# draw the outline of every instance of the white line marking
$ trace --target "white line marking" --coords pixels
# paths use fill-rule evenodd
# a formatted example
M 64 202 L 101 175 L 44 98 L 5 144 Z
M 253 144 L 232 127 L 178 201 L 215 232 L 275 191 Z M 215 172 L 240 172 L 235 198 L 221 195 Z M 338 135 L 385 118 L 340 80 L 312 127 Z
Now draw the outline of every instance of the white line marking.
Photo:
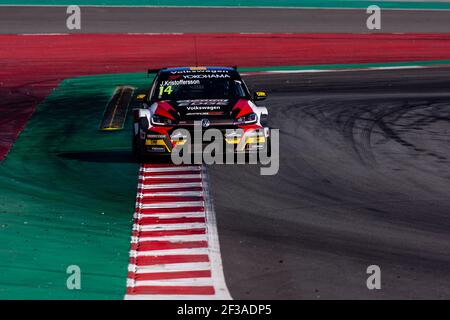
M 205 204 L 204 203 L 203 201 L 185 201 L 181 202 L 162 202 L 146 204 L 142 204 L 142 208 L 144 209 L 159 208 L 174 208 L 195 207 L 201 207 Z
M 249 72 L 243 72 L 240 74 L 246 76 L 251 75 L 276 74 L 284 74 L 307 73 L 315 73 L 338 72 L 344 72 L 367 71 L 389 70 L 404 69 L 421 69 L 437 67 L 448 66 L 448 64 L 438 64 L 433 65 L 429 65 L 423 66 L 419 65 L 403 66 L 391 66 L 369 67 L 342 68 L 336 69 L 309 69 L 287 70 L 273 70 Z
M 373 70 L 392 70 L 409 69 L 414 69 L 421 68 L 421 66 L 384 66 L 382 67 L 369 67 L 366 69 Z
M 184 33 L 167 33 L 161 32 L 163 33 L 126 33 L 129 35 L 184 35 Z
M 254 75 L 275 74 L 287 74 L 308 73 L 318 73 L 346 71 L 354 71 L 354 69 L 300 69 L 296 70 L 273 70 L 261 71 L 257 71 L 251 72 L 253 71 L 246 72 L 242 72 L 241 75 L 246 76 Z
M 213 286 L 212 279 L 210 278 L 183 278 L 181 279 L 150 280 L 141 280 L 135 281 L 132 279 L 126 279 L 132 281 L 126 281 L 129 283 L 128 287 L 151 286 Z
M 162 175 L 146 176 L 142 176 L 141 174 L 140 178 L 145 180 L 162 179 L 200 179 L 202 175 L 198 174 L 181 174 L 179 175 Z
M 161 231 L 182 230 L 194 230 L 204 228 L 202 229 L 206 228 L 206 227 L 205 223 L 180 223 L 176 224 L 162 224 L 148 225 L 144 225 L 134 224 L 133 226 L 133 230 L 148 231 Z
M 23 36 L 49 36 L 70 35 L 69 33 L 23 33 L 19 35 Z
M 176 242 L 197 241 L 207 241 L 207 237 L 206 234 L 202 235 L 198 235 L 188 235 L 172 236 L 150 237 L 146 237 L 148 236 L 138 238 L 133 236 L 131 242 L 134 243 L 141 243 L 151 241 L 165 241 Z
M 265 72 L 270 73 L 285 74 L 296 73 L 319 73 L 324 72 L 335 71 L 339 69 L 304 69 L 302 70 L 269 70 Z
M 175 166 L 173 167 L 157 167 L 145 168 L 144 167 L 143 172 L 165 172 L 184 171 L 200 171 L 202 167 L 198 166 Z
M 144 214 L 140 214 L 136 216 L 137 219 L 148 218 L 168 219 L 173 218 L 177 218 L 190 217 L 188 218 L 197 217 L 205 217 L 205 213 L 203 212 L 187 212 L 183 213 L 172 213 Z
M 131 250 L 130 253 L 130 257 L 149 256 L 155 255 L 159 256 L 163 255 L 192 254 L 208 254 L 208 248 L 190 248 L 186 249 L 177 249 L 155 250 L 141 251 Z
M 185 197 L 192 196 L 196 196 L 200 197 L 203 196 L 203 192 L 201 191 L 186 191 L 166 192 L 162 192 L 154 191 L 151 193 L 147 193 L 142 195 L 143 198 L 150 198 L 160 196 L 174 197 L 181 196 L 187 196 Z
M 163 264 L 143 266 L 139 266 L 131 264 L 128 269 L 131 272 L 135 272 L 136 274 L 140 274 L 154 272 L 161 272 L 184 271 L 194 271 L 209 270 L 211 266 L 209 262 L 197 262 L 193 263 L 183 263 Z
M 202 187 L 202 183 L 200 182 L 179 183 L 173 183 L 153 184 L 147 184 L 144 182 L 143 184 L 139 184 L 138 188 L 139 187 L 143 189 L 153 189 L 172 188 L 179 188 L 198 187 Z

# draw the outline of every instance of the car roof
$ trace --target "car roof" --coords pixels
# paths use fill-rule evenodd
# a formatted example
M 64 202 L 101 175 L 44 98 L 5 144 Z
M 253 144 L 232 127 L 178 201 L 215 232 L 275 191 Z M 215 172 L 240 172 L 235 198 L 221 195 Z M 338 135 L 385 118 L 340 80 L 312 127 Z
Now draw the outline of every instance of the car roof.
M 201 72 L 204 71 L 236 71 L 236 67 L 230 67 L 210 66 L 202 66 L 200 67 L 182 67 L 166 68 L 162 68 L 161 71 L 162 72 L 185 71 Z

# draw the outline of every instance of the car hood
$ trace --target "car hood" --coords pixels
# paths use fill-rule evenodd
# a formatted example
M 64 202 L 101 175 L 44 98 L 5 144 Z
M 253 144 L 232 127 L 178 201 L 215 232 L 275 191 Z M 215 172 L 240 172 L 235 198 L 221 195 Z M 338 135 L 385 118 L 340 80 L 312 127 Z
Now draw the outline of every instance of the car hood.
M 237 99 L 193 99 L 189 100 L 178 100 L 166 101 L 171 107 L 173 116 L 179 120 L 184 119 L 188 120 L 192 120 L 212 117 L 217 118 L 234 118 L 234 114 L 233 110 L 239 100 Z
M 235 120 L 242 116 L 253 112 L 252 103 L 248 100 L 240 98 L 242 99 L 206 99 L 162 101 L 156 103 L 155 114 L 173 119 L 181 125 L 185 124 L 189 124 L 198 120 L 209 119 L 213 123 L 220 123 L 222 124 L 229 123 L 229 120 Z

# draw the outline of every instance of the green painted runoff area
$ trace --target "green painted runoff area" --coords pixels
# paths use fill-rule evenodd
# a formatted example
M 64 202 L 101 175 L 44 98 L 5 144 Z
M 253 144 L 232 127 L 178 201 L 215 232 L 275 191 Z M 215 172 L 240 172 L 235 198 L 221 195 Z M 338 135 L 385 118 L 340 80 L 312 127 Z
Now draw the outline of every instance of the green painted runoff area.
M 139 166 L 130 159 L 131 125 L 129 118 L 125 126 L 128 130 L 109 132 L 99 131 L 99 124 L 106 105 L 117 85 L 127 84 L 138 87 L 148 85 L 149 81 L 144 74 L 119 75 L 115 74 L 74 78 L 63 81 L 37 109 L 0 167 L 0 299 L 122 299 L 125 293 L 128 258 Z M 66 270 L 69 265 L 78 265 L 81 270 L 81 290 L 68 290 L 66 286 L 67 277 Z

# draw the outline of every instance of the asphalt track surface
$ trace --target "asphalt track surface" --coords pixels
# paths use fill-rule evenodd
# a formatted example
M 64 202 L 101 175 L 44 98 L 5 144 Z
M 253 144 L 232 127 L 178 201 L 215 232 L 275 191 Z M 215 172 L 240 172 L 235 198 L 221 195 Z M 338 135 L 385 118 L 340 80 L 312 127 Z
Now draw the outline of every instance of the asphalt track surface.
M 66 27 L 66 7 L 0 7 L 0 34 L 29 33 L 184 33 L 271 33 L 278 32 L 287 33 L 291 32 L 324 33 L 328 32 L 339 33 L 356 33 L 379 32 L 388 33 L 397 32 L 428 33 L 434 32 L 443 33 L 450 31 L 450 11 L 426 11 L 382 10 L 382 30 L 369 31 L 366 26 L 366 20 L 368 16 L 364 10 L 358 9 L 281 9 L 265 8 L 170 8 L 118 7 L 82 7 L 81 16 L 81 30 L 70 31 Z
M 270 96 L 266 104 L 269 109 L 271 126 L 281 130 L 280 171 L 276 176 L 259 176 L 259 166 L 213 166 L 209 168 L 215 204 L 225 277 L 232 297 L 237 299 L 418 298 L 450 298 L 450 280 L 449 257 L 450 230 L 448 189 L 450 182 L 449 155 L 450 69 L 429 69 L 425 70 L 382 71 L 251 76 L 245 79 L 252 88 L 268 89 Z M 329 10 L 205 9 L 84 8 L 81 33 L 145 32 L 158 33 L 187 32 L 367 32 L 365 25 L 366 13 L 360 10 Z M 0 7 L 0 33 L 41 33 L 68 32 L 65 26 L 65 8 L 20 8 Z M 386 11 L 383 15 L 383 32 L 449 32 L 449 12 Z M 382 290 L 370 291 L 366 288 L 366 267 L 375 264 L 382 269 Z
M 449 137 L 450 131 L 450 68 L 444 69 L 380 71 L 251 76 L 245 79 L 252 88 L 266 88 L 271 95 L 265 104 L 269 109 L 271 127 L 280 129 L 280 171 L 275 176 L 260 176 L 257 165 L 217 165 L 209 167 L 226 281 L 233 299 L 307 299 L 450 298 L 450 257 L 449 253 L 450 233 L 450 165 Z M 379 265 L 382 273 L 382 289 L 370 291 L 366 286 L 366 268 L 370 265 Z

